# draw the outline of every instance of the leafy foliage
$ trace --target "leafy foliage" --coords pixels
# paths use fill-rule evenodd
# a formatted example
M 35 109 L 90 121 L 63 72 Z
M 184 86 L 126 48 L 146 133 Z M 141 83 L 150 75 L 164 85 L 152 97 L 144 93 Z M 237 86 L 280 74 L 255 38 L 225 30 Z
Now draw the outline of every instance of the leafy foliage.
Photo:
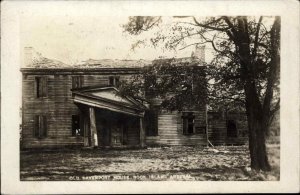
M 246 110 L 249 130 L 249 145 L 251 161 L 251 167 L 258 170 L 270 170 L 265 145 L 265 136 L 268 131 L 274 115 L 280 104 L 279 94 L 280 48 L 280 30 L 281 28 L 280 17 L 247 17 L 243 16 L 231 17 L 226 16 L 202 18 L 198 18 L 191 16 L 174 17 L 173 25 L 169 25 L 169 32 L 164 34 L 161 32 L 153 33 L 154 37 L 150 38 L 150 43 L 156 47 L 162 43 L 162 46 L 167 49 L 184 49 L 193 45 L 203 44 L 210 45 L 214 52 L 214 58 L 207 68 L 207 76 L 209 86 L 208 97 L 210 104 L 214 107 L 225 109 L 240 108 Z M 135 35 L 139 34 L 143 31 L 150 31 L 152 27 L 161 25 L 163 20 L 159 17 L 130 17 L 129 22 L 125 27 L 128 32 Z M 185 101 L 185 99 L 176 98 L 175 100 Z M 171 102 L 178 105 L 177 101 L 169 101 Z
M 141 34 L 144 31 L 153 31 L 153 36 L 148 41 L 149 44 L 156 47 L 161 46 L 167 49 L 181 50 L 194 45 L 203 44 L 213 49 L 213 53 L 214 57 L 207 68 L 208 92 L 209 105 L 215 110 L 221 109 L 230 110 L 235 109 L 244 111 L 246 102 L 244 86 L 246 77 L 251 77 L 250 79 L 255 83 L 256 93 L 262 105 L 266 97 L 267 87 L 271 76 L 274 77 L 272 87 L 272 96 L 270 104 L 271 109 L 269 111 L 271 116 L 279 107 L 279 68 L 276 68 L 275 72 L 271 72 L 270 67 L 273 66 L 271 58 L 274 53 L 274 34 L 271 33 L 274 31 L 275 17 L 226 17 L 228 16 L 199 18 L 190 16 L 176 16 L 172 18 L 171 24 L 165 25 L 162 20 L 170 20 L 170 18 L 137 16 L 129 18 L 129 22 L 124 26 L 124 30 L 133 35 Z M 247 67 L 241 66 L 244 57 L 240 53 L 242 44 L 246 44 L 249 48 L 249 59 Z M 241 28 L 246 28 L 245 31 L 247 36 L 243 36 Z M 143 40 L 144 44 L 147 40 Z
M 197 61 L 191 62 L 179 62 L 175 59 L 167 59 L 165 60 L 158 60 L 154 61 L 152 66 L 146 67 L 138 74 L 133 76 L 133 78 L 128 82 L 121 83 L 120 90 L 121 94 L 125 95 L 129 95 L 138 99 L 144 99 L 145 97 L 148 99 L 158 98 L 162 100 L 161 106 L 166 109 L 171 110 L 180 110 L 198 107 L 205 105 L 207 98 L 207 88 L 205 74 L 205 66 L 199 67 Z

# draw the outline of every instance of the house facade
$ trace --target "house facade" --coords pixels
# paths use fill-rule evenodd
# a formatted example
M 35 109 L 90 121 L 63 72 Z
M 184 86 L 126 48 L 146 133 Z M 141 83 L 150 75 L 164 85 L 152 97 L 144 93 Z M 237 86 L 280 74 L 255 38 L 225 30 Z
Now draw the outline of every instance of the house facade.
M 88 66 L 72 67 L 60 67 L 38 66 L 20 69 L 23 75 L 22 84 L 22 137 L 21 148 L 63 147 L 144 147 L 148 146 L 175 145 L 244 144 L 247 139 L 245 114 L 208 112 L 205 106 L 196 109 L 183 111 L 169 111 L 161 108 L 159 102 L 152 98 L 152 103 L 138 101 L 130 97 L 119 96 L 118 87 L 120 82 L 130 80 L 134 74 L 138 74 L 142 67 L 152 65 L 134 61 L 120 61 L 118 66 L 114 63 L 108 66 L 103 62 L 91 62 Z

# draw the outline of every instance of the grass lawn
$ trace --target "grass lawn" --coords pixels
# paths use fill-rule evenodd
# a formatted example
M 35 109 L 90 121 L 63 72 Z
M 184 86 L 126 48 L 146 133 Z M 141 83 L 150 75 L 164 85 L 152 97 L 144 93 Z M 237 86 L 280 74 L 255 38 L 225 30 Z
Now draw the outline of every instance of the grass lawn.
M 247 146 L 222 146 L 211 148 L 177 146 L 179 147 L 166 147 L 130 150 L 111 150 L 89 149 L 68 150 L 60 151 L 22 151 L 20 157 L 20 176 L 21 180 L 99 180 L 159 180 L 184 180 L 215 181 L 220 180 L 224 181 L 231 180 L 237 181 L 252 180 L 279 180 L 279 152 L 280 148 L 278 144 L 268 145 L 269 160 L 273 169 L 267 173 L 253 171 L 249 168 L 250 164 L 249 154 Z

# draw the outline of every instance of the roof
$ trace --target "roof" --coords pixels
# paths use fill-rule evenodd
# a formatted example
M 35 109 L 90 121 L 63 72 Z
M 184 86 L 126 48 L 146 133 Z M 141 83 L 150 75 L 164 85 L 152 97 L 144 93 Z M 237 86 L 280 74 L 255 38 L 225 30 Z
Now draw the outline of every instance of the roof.
M 205 64 L 201 61 L 201 59 L 194 57 L 185 57 L 183 58 L 171 58 L 161 59 L 157 59 L 153 60 L 152 64 L 156 64 L 160 63 L 169 62 L 172 64 L 176 65 L 185 64 L 198 65 L 200 66 Z
M 121 96 L 119 92 L 115 87 L 109 86 L 105 87 L 101 86 L 96 86 L 92 87 L 86 87 L 74 89 L 72 91 L 75 96 L 74 101 L 78 103 L 86 104 L 93 103 L 94 106 L 101 108 L 111 110 L 109 109 L 113 109 L 113 111 L 123 112 L 126 110 L 130 113 L 136 113 L 143 112 L 143 111 L 148 108 L 140 102 L 130 97 L 126 96 Z
M 128 60 L 110 59 L 102 59 L 98 60 L 90 59 L 86 61 L 83 61 L 82 63 L 74 65 L 75 68 L 96 68 L 94 67 L 101 68 L 138 68 L 150 65 L 153 63 L 151 61 L 143 60 L 144 59 L 136 60 Z
M 26 67 L 21 69 L 28 69 L 32 70 L 37 69 L 72 69 L 76 70 L 77 69 L 82 70 L 93 69 L 111 69 L 134 68 L 140 68 L 153 65 L 154 64 L 162 62 L 170 62 L 173 64 L 183 64 L 185 63 L 195 65 L 203 65 L 200 59 L 195 57 L 175 58 L 167 58 L 151 60 L 147 60 L 141 59 L 137 60 L 119 59 L 89 59 L 76 64 L 66 64 L 58 60 L 54 59 L 47 58 L 42 56 L 42 54 L 34 51 L 32 47 L 31 49 L 30 47 L 31 57 L 27 59 L 26 63 Z
M 43 57 L 35 59 L 33 59 L 31 64 L 30 65 L 31 68 L 69 68 L 73 66 L 69 65 L 68 65 L 60 61 L 56 60 Z
M 152 65 L 152 61 L 142 60 L 144 59 L 136 60 L 129 60 L 109 59 L 98 59 L 100 60 L 90 59 L 77 64 L 72 65 L 66 64 L 60 61 L 43 57 L 39 58 L 33 59 L 31 64 L 30 64 L 25 68 L 40 68 L 45 69 L 56 68 L 60 68 L 81 69 L 85 69 L 106 68 L 140 68 L 146 66 Z

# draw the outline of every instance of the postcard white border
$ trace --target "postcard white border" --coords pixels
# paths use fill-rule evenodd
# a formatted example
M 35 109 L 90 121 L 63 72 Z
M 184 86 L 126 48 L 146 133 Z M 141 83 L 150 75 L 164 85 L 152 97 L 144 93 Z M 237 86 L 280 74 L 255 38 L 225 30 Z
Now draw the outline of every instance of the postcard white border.
M 1 1 L 1 109 L 1 192 L 10 194 L 19 193 L 41 194 L 48 193 L 206 193 L 213 192 L 217 193 L 252 192 L 299 192 L 299 63 L 299 3 L 295 0 L 268 0 L 263 1 Z M 81 16 L 106 16 L 155 15 L 169 16 L 176 15 L 195 15 L 199 16 L 228 15 L 280 15 L 282 19 L 282 34 L 281 97 L 281 163 L 280 182 L 255 181 L 237 182 L 232 181 L 224 182 L 212 182 L 208 181 L 194 182 L 171 182 L 167 181 L 161 182 L 133 182 L 129 181 L 115 182 L 86 181 L 56 182 L 19 182 L 19 126 L 20 120 L 19 109 L 21 102 L 21 95 L 20 51 L 19 22 L 21 17 L 27 16 L 36 17 L 40 15 L 58 16 L 66 14 Z

